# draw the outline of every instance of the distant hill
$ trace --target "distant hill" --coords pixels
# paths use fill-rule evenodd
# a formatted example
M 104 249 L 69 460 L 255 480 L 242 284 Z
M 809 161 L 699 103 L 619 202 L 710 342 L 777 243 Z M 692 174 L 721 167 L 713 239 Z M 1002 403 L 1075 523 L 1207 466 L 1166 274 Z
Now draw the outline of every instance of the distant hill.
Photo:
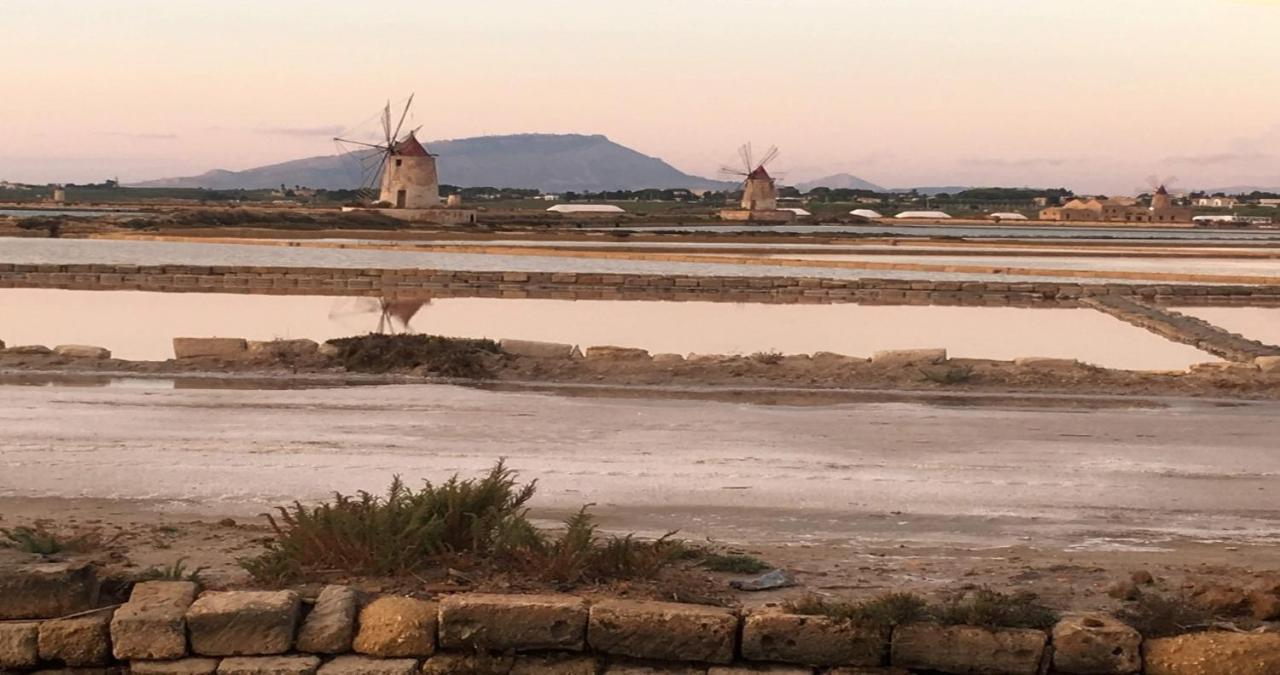
M 1231 195 L 1250 194 L 1254 192 L 1271 193 L 1280 194 L 1280 187 L 1250 186 L 1230 186 L 1200 190 L 1208 194 L 1222 194 Z M 1181 192 L 1185 190 L 1177 190 Z
M 612 141 L 602 135 L 519 134 L 427 142 L 428 149 L 439 157 L 440 183 L 464 187 L 495 187 L 534 188 L 550 193 L 655 188 L 732 189 L 736 184 L 685 174 L 659 158 L 647 156 Z M 252 189 L 299 185 L 320 189 L 348 189 L 358 187 L 361 181 L 361 167 L 356 159 L 345 154 L 307 158 L 239 171 L 213 170 L 198 176 L 160 179 L 137 184 L 143 187 L 188 187 L 214 189 Z
M 846 173 L 837 174 L 798 184 L 795 187 L 802 192 L 807 192 L 815 188 L 823 187 L 833 189 L 856 189 L 869 190 L 877 192 L 886 192 L 885 188 L 869 182 L 856 176 Z
M 934 187 L 923 187 L 894 189 L 893 192 L 909 192 L 914 189 L 918 194 L 930 196 L 936 196 L 940 194 L 945 194 L 952 195 L 969 190 L 974 189 L 972 186 L 936 186 Z

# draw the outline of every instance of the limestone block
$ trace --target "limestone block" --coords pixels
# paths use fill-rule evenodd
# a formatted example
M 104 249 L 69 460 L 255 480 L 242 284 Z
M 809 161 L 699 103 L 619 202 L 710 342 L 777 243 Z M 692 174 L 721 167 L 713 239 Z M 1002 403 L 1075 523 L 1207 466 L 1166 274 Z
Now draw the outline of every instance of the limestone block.
M 418 661 L 414 659 L 383 659 L 353 655 L 346 655 L 337 657 L 321 666 L 318 671 L 319 675 L 415 675 L 418 671 Z
M 386 658 L 395 657 L 427 657 L 435 653 L 436 645 L 437 604 L 410 598 L 386 596 L 375 600 L 361 610 L 359 614 L 357 633 L 353 641 L 353 650 L 358 653 Z
M 219 664 L 219 659 L 194 657 L 174 660 L 158 661 L 132 661 L 129 665 L 130 675 L 215 675 Z
M 1073 369 L 1079 366 L 1080 362 L 1075 359 L 1040 357 L 1023 357 L 1014 359 L 1013 363 L 1019 367 L 1043 370 L 1064 370 Z
M 612 346 L 594 346 L 586 349 L 585 354 L 586 358 L 592 360 L 602 360 L 623 361 L 646 360 L 650 358 L 649 352 L 643 349 Z
M 250 357 L 259 358 L 282 358 L 308 356 L 319 353 L 319 343 L 309 339 L 288 339 L 286 340 L 258 341 L 246 341 L 246 352 Z
M 68 615 L 92 609 L 96 606 L 99 594 L 99 583 L 92 567 L 84 564 L 60 563 L 43 563 L 39 564 L 0 567 L 0 620 L 50 618 Z
M 738 618 L 730 610 L 704 606 L 658 602 L 619 600 L 606 600 L 593 605 L 590 611 L 587 641 L 592 648 L 603 652 L 639 658 L 675 661 L 693 661 L 726 664 L 731 662 L 734 655 Z
M 524 655 L 516 658 L 509 675 L 596 675 L 600 669 L 599 660 L 593 656 L 570 654 L 544 654 L 540 655 Z
M 0 671 L 31 668 L 38 663 L 38 624 L 34 622 L 27 623 L 0 623 Z
M 844 667 L 836 668 L 826 671 L 825 675 L 912 675 L 912 673 L 906 669 L 892 666 L 884 666 L 882 667 Z
M 246 656 L 223 658 L 217 669 L 217 675 L 315 675 L 320 665 L 319 657 L 308 655 L 291 655 L 287 656 Z
M 1142 666 L 1141 649 L 1142 637 L 1135 629 L 1109 616 L 1101 614 L 1068 616 L 1057 623 L 1052 631 L 1053 665 L 1057 672 L 1076 675 L 1122 675 L 1139 671 Z
M 696 666 L 687 664 L 673 663 L 618 661 L 611 661 L 604 671 L 604 675 L 707 675 L 708 671 L 707 666 Z
M 195 583 L 182 581 L 154 581 L 138 583 L 134 586 L 129 601 L 116 610 L 110 626 L 114 656 L 120 660 L 168 660 L 179 659 L 187 654 L 187 645 L 185 613 L 195 599 L 197 588 Z
M 888 635 L 886 631 L 824 617 L 764 612 L 750 615 L 744 620 L 741 649 L 743 658 L 748 660 L 790 663 L 818 666 L 857 665 L 873 666 L 881 664 L 888 649 Z
M 464 673 L 480 675 L 508 675 L 513 667 L 516 659 L 510 656 L 501 656 L 482 653 L 476 654 L 442 653 L 431 657 L 424 662 L 421 671 L 421 675 L 451 675 Z
M 111 358 L 111 354 L 110 350 L 97 346 L 83 345 L 58 345 L 53 349 L 53 353 L 62 356 L 73 358 L 98 360 Z
M 1035 675 L 1040 672 L 1040 665 L 1046 649 L 1046 634 L 1038 630 L 1024 629 L 993 629 L 971 626 L 944 626 L 928 622 L 897 627 L 892 636 L 891 661 L 893 665 L 910 669 L 937 670 L 950 673 L 982 673 L 986 675 Z
M 300 608 L 300 597 L 293 591 L 232 591 L 228 592 L 206 592 L 194 601 L 186 613 L 185 618 L 189 633 L 191 649 L 195 654 L 211 656 L 271 655 L 285 653 L 291 648 Z
M 340 654 L 350 650 L 355 631 L 355 623 L 358 607 L 358 599 L 356 591 L 350 587 L 331 585 L 322 589 L 311 612 L 306 617 L 298 633 L 296 648 L 301 652 L 323 654 Z
M 682 363 L 686 360 L 683 355 L 671 353 L 661 353 L 659 354 L 653 355 L 652 359 L 655 364 L 668 365 L 674 365 Z
M 759 664 L 739 664 L 739 665 L 711 667 L 708 671 L 708 675 L 812 675 L 814 671 L 810 668 L 796 666 Z
M 1150 675 L 1273 675 L 1280 672 L 1280 633 L 1239 633 L 1216 632 L 1191 634 L 1174 637 L 1149 640 L 1144 644 L 1145 673 Z
M 40 660 L 60 663 L 72 667 L 102 666 L 111 661 L 110 612 L 100 612 L 87 616 L 47 621 L 40 624 L 38 639 Z
M 947 350 L 939 348 L 933 349 L 891 350 L 874 352 L 871 358 L 872 364 L 888 367 L 898 367 L 912 365 L 920 365 L 937 364 L 947 360 Z
M 558 359 L 569 359 L 581 354 L 575 345 L 570 344 L 510 339 L 504 339 L 499 342 L 500 349 L 507 354 L 533 358 Z
M 463 594 L 447 597 L 440 604 L 440 640 L 442 648 L 499 652 L 533 650 L 551 650 L 582 651 L 585 646 L 588 607 L 583 599 L 565 595 L 509 595 Z
M 247 349 L 247 343 L 244 339 L 236 338 L 201 338 L 177 337 L 172 340 L 175 358 L 179 359 L 207 357 L 220 358 L 239 358 L 245 356 Z
M 52 350 L 46 346 L 40 345 L 20 345 L 6 348 L 6 353 L 18 355 L 47 355 L 52 354 Z
M 1280 356 L 1261 356 L 1254 359 L 1254 364 L 1259 370 L 1265 373 L 1271 373 L 1280 372 Z

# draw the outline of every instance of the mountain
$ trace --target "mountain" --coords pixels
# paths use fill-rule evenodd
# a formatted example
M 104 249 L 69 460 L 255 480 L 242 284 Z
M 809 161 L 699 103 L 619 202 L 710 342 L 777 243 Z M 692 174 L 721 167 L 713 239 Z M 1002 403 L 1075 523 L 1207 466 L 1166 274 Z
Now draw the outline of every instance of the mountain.
M 1217 194 L 1235 195 L 1248 194 L 1255 192 L 1271 193 L 1273 194 L 1280 193 L 1280 187 L 1250 186 L 1231 186 L 1200 190 L 1210 195 Z M 1185 190 L 1177 190 L 1181 192 Z
M 486 187 L 536 188 L 544 192 L 585 191 L 656 188 L 731 189 L 737 184 L 703 178 L 683 173 L 660 159 L 648 156 L 616 143 L 601 135 L 519 134 L 427 142 L 428 149 L 438 156 L 440 183 L 464 187 Z M 198 176 L 155 180 L 137 184 L 141 187 L 195 187 L 213 189 L 249 189 L 299 185 L 320 189 L 348 189 L 358 187 L 361 181 L 361 168 L 357 159 L 347 154 L 307 158 L 239 171 L 213 170 Z
M 934 187 L 922 187 L 895 189 L 894 192 L 909 192 L 914 189 L 919 194 L 929 196 L 936 196 L 940 194 L 945 194 L 952 195 L 969 190 L 974 188 L 970 186 L 936 186 Z
M 823 187 L 833 189 L 856 189 L 869 190 L 877 192 L 886 192 L 884 188 L 847 173 L 837 174 L 798 184 L 795 187 L 802 192 L 807 192 L 815 188 Z

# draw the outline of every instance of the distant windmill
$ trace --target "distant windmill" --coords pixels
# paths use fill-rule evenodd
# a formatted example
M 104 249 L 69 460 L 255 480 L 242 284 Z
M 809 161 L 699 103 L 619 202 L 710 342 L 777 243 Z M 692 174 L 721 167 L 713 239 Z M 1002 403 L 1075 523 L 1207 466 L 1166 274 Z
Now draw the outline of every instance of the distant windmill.
M 1168 188 L 1174 185 L 1178 178 L 1171 176 L 1163 178 L 1156 175 L 1152 175 L 1147 178 L 1148 185 L 1152 196 L 1151 205 L 1151 210 L 1161 210 L 1170 208 L 1173 204 L 1173 200 Z
M 360 190 L 370 192 L 374 186 L 379 185 L 379 201 L 403 209 L 426 209 L 440 205 L 436 160 L 416 138 L 418 128 L 412 129 L 402 138 L 400 134 L 413 101 L 412 94 L 407 101 L 398 122 L 393 131 L 391 106 L 389 101 L 380 115 L 384 142 L 377 144 L 337 137 L 333 141 L 361 163 L 363 178 Z
M 723 167 L 720 171 L 726 175 L 737 176 L 743 178 L 743 188 L 742 209 L 749 211 L 776 211 L 778 195 L 775 180 L 767 171 L 766 166 L 778 157 L 779 151 L 776 146 L 772 146 L 758 163 L 754 160 L 751 143 L 739 147 L 739 155 L 743 165 L 742 169 Z
M 357 317 L 360 324 L 364 322 L 364 317 L 378 316 L 375 333 L 380 334 L 408 334 L 413 332 L 410 322 L 422 307 L 431 303 L 431 299 L 399 299 L 364 297 L 340 301 L 330 310 L 329 318 L 346 323 L 346 319 Z

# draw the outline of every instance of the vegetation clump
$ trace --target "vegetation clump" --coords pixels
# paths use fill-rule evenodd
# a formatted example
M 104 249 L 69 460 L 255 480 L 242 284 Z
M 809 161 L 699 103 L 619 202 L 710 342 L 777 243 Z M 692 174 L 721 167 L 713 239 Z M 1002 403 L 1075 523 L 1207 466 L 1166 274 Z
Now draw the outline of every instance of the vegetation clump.
M 491 356 L 502 353 L 497 344 L 491 340 L 451 338 L 427 335 L 400 335 L 370 334 L 362 336 L 334 339 L 327 342 L 337 348 L 336 358 L 348 371 L 380 374 L 395 371 L 406 371 L 420 368 L 438 376 L 476 379 L 492 377 Z
M 740 574 L 753 574 L 763 572 L 772 568 L 767 563 L 750 555 L 707 553 L 702 557 L 701 566 L 710 571 Z
M 0 529 L 6 540 L 4 545 L 26 553 L 41 555 L 53 555 L 61 553 L 81 552 L 94 548 L 100 543 L 93 537 L 87 534 L 69 538 L 64 537 L 48 529 L 43 524 L 37 524 L 31 527 L 21 526 L 10 529 Z
M 943 385 L 950 385 L 966 383 L 973 379 L 974 375 L 973 366 L 952 366 L 929 368 L 921 368 L 920 371 L 926 380 Z
M 387 576 L 407 575 L 464 558 L 478 564 L 490 563 L 515 568 L 536 579 L 570 585 L 616 579 L 652 578 L 666 566 L 687 556 L 686 547 L 671 533 L 655 541 L 641 541 L 630 535 L 602 537 L 586 506 L 566 521 L 564 531 L 548 533 L 539 530 L 529 521 L 526 505 L 536 492 L 536 481 L 520 485 L 514 472 L 499 461 L 483 478 L 462 480 L 457 475 L 438 485 L 427 482 L 415 491 L 396 476 L 384 496 L 361 491 L 353 496 L 337 494 L 328 502 L 309 507 L 297 502 L 267 516 L 274 533 L 264 554 L 240 562 L 261 583 L 283 583 L 321 572 Z
M 900 625 L 927 620 L 930 616 L 927 602 L 915 594 L 902 592 L 890 592 L 872 599 L 858 602 L 836 601 L 812 595 L 788 603 L 784 608 L 791 613 L 827 617 L 840 621 L 872 627 L 888 629 Z
M 1007 594 L 987 588 L 981 588 L 969 593 L 952 597 L 930 609 L 934 620 L 947 625 L 970 625 L 997 628 L 1027 628 L 1046 629 L 1057 623 L 1058 615 L 1040 603 L 1036 594 L 1024 591 Z
M 1157 593 L 1141 592 L 1136 600 L 1118 613 L 1118 618 L 1127 623 L 1148 639 L 1173 636 L 1207 627 L 1213 619 L 1212 613 L 1201 605 L 1185 597 L 1165 595 Z
M 180 558 L 172 564 L 160 567 L 151 567 L 141 574 L 144 580 L 175 581 L 189 581 L 199 584 L 201 580 L 201 573 L 207 568 L 203 567 L 188 568 L 186 558 Z

